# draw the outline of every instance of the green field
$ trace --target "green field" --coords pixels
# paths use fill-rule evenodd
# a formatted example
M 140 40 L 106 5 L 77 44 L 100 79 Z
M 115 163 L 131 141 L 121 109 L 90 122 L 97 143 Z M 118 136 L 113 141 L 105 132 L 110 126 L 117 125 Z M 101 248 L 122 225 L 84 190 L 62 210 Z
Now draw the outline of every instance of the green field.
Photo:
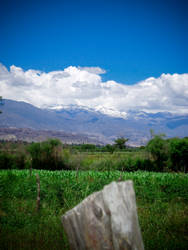
M 188 175 L 181 173 L 159 173 L 139 171 L 133 173 L 131 172 L 107 171 L 100 172 L 94 171 L 57 171 L 33 170 L 32 175 L 29 174 L 29 170 L 0 170 L 0 249 L 68 249 L 68 242 L 63 230 L 60 219 L 65 212 L 75 206 L 91 193 L 102 189 L 105 184 L 118 180 L 121 175 L 123 180 L 133 179 L 136 194 L 138 213 L 145 249 L 188 249 Z M 41 191 L 41 207 L 39 212 L 36 211 L 36 200 L 37 194 L 36 173 L 40 175 Z

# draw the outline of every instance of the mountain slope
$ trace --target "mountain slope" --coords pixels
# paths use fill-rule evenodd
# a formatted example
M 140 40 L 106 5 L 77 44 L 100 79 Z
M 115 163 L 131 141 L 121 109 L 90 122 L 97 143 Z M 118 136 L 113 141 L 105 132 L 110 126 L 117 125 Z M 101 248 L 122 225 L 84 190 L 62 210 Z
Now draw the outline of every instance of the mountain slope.
M 105 115 L 99 112 L 99 111 L 83 109 L 83 107 L 72 106 L 61 109 L 39 109 L 27 103 L 9 100 L 5 100 L 5 105 L 0 109 L 4 112 L 0 115 L 0 127 L 4 127 L 27 128 L 39 130 L 49 130 L 62 131 L 72 133 L 72 132 L 86 135 L 105 142 L 111 142 L 118 136 L 124 136 L 130 139 L 129 144 L 136 145 L 144 144 L 149 138 L 149 130 L 152 129 L 157 133 L 166 133 L 166 135 L 170 137 L 175 136 L 183 137 L 184 136 L 188 136 L 188 115 L 182 116 L 169 113 L 162 113 L 150 114 L 143 112 L 137 112 L 131 111 L 127 114 L 126 119 Z

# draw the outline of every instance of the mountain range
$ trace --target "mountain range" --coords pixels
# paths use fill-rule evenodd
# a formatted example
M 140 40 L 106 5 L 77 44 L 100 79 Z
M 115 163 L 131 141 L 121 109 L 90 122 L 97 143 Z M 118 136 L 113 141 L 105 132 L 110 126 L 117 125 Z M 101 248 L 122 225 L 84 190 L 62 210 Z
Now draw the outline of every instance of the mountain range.
M 0 139 L 5 139 L 9 138 L 31 140 L 38 140 L 56 136 L 66 143 L 91 143 L 100 144 L 113 143 L 114 139 L 120 136 L 125 137 L 129 139 L 129 144 L 133 146 L 145 145 L 150 138 L 150 129 L 154 130 L 155 133 L 165 133 L 167 137 L 183 137 L 188 136 L 188 115 L 182 115 L 165 112 L 161 112 L 153 114 L 140 111 L 140 112 L 132 110 L 126 113 L 118 114 L 113 112 L 113 110 L 99 110 L 89 109 L 86 107 L 74 105 L 53 107 L 47 107 L 44 109 L 38 108 L 28 103 L 6 99 L 1 107 L 2 113 L 0 116 Z M 25 132 L 27 136 L 24 135 Z

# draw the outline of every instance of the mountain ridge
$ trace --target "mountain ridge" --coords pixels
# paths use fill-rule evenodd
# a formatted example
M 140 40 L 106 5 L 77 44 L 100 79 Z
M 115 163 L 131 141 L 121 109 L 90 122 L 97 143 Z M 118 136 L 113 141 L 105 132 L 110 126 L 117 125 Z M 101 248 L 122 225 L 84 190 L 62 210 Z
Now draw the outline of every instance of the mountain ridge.
M 19 128 L 27 128 L 37 130 L 62 131 L 65 133 L 76 133 L 95 138 L 96 141 L 107 143 L 111 143 L 119 136 L 123 136 L 129 139 L 129 145 L 144 145 L 150 138 L 149 130 L 152 129 L 157 133 L 165 133 L 169 137 L 179 136 L 180 137 L 188 136 L 188 115 L 175 115 L 168 112 L 148 113 L 141 111 L 132 111 L 128 112 L 126 118 L 109 116 L 93 109 L 85 109 L 85 108 L 73 105 L 69 107 L 67 106 L 62 109 L 53 109 L 55 108 L 41 109 L 30 104 L 6 99 L 5 101 L 5 105 L 1 106 L 2 113 L 0 116 L 0 127 L 8 128 L 12 127 Z

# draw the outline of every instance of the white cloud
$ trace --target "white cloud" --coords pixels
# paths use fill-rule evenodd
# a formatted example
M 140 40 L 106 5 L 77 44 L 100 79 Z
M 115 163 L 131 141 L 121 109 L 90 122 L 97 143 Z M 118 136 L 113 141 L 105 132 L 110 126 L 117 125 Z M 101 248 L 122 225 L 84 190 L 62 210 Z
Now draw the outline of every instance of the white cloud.
M 25 71 L 21 68 L 15 66 L 11 66 L 9 71 L 4 65 L 0 64 L 0 95 L 4 98 L 27 102 L 39 107 L 57 106 L 64 105 L 75 104 L 85 106 L 99 110 L 103 110 L 103 112 L 117 114 L 121 111 L 125 115 L 128 110 L 142 110 L 148 112 L 161 112 L 166 111 L 180 113 L 188 113 L 188 74 L 163 74 L 158 78 L 152 77 L 133 85 L 128 85 L 122 84 L 112 81 L 103 82 L 99 74 L 105 73 L 105 71 L 98 67 L 75 67 L 71 66 L 61 71 L 54 71 L 47 73 L 36 70 L 29 70 Z
M 98 74 L 104 74 L 107 72 L 105 70 L 99 67 L 82 67 L 78 66 L 78 69 L 89 72 L 89 73 Z

